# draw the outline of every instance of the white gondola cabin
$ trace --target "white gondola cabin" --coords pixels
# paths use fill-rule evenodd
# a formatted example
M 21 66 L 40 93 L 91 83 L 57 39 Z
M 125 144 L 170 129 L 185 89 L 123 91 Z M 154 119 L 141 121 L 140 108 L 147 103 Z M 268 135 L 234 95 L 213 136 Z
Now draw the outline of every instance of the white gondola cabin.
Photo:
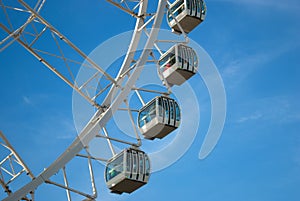
M 202 0 L 176 0 L 175 2 L 171 4 L 169 9 L 167 13 L 167 20 L 169 25 L 172 29 L 172 31 L 178 33 L 182 33 L 177 23 L 178 22 L 181 26 L 184 32 L 187 33 L 191 32 L 194 28 L 202 22 L 204 21 L 206 14 L 206 5 L 204 1 Z
M 108 161 L 106 166 L 105 175 L 105 179 L 107 186 L 111 191 L 113 193 L 119 194 L 126 193 L 131 193 L 147 183 L 149 179 L 150 175 L 150 162 L 148 156 L 142 151 L 136 148 L 129 148 L 124 150 L 120 153 Z
M 138 126 L 140 131 L 146 139 L 154 140 L 153 139 L 157 138 L 161 139 L 179 127 L 180 123 L 180 108 L 175 100 L 168 97 L 162 96 L 158 96 L 153 99 L 143 107 L 140 110 L 138 116 Z
M 162 73 L 163 76 L 169 84 L 170 85 L 180 85 L 190 78 L 191 77 L 197 72 L 198 68 L 198 58 L 196 53 L 192 48 L 182 44 L 176 44 L 160 57 L 159 62 L 160 69 Z

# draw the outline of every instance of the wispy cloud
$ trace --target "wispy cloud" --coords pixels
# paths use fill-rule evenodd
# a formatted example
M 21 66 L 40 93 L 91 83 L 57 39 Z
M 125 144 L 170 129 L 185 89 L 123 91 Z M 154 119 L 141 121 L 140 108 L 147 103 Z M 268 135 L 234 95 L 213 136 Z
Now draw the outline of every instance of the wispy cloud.
M 246 79 L 255 69 L 267 66 L 268 63 L 288 52 L 299 47 L 300 43 L 298 42 L 287 42 L 274 49 L 274 45 L 270 45 L 270 47 L 262 49 L 249 50 L 245 49 L 237 55 L 233 53 L 227 58 L 223 61 L 223 65 L 220 65 L 221 71 L 222 76 L 225 82 L 227 89 L 231 89 L 239 86 L 240 82 Z
M 254 114 L 251 114 L 247 116 L 240 117 L 237 121 L 239 123 L 241 123 L 252 120 L 257 120 L 263 117 L 263 114 L 259 112 L 255 112 Z
M 265 53 L 256 53 L 256 54 L 244 56 L 245 57 L 234 58 L 226 64 L 223 68 L 222 75 L 226 83 L 226 87 L 232 88 L 236 86 L 250 74 L 257 66 L 262 65 L 266 62 L 266 61 L 271 60 L 272 55 L 270 53 L 269 55 Z
M 23 102 L 28 105 L 32 105 L 33 104 L 31 99 L 27 96 L 23 96 L 22 99 L 23 97 Z
M 281 124 L 283 123 L 300 122 L 300 110 L 299 105 L 294 101 L 298 98 L 290 96 L 279 96 L 275 97 L 272 97 L 254 100 L 243 104 L 238 106 L 238 108 L 247 108 L 239 114 L 236 118 L 235 123 L 245 123 L 251 121 L 268 121 Z
M 29 93 L 31 94 L 26 94 L 21 97 L 20 98 L 21 102 L 22 100 L 22 104 L 33 106 L 37 106 L 46 101 L 49 101 L 52 97 L 52 95 L 51 94 L 41 93 Z

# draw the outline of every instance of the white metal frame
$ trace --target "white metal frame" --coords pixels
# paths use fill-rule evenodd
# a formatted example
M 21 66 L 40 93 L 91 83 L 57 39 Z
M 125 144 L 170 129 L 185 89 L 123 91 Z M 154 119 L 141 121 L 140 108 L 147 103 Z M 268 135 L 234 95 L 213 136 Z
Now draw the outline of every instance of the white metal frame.
M 33 174 L 13 147 L 1 131 L 0 132 L 0 146 L 4 148 L 8 151 L 8 154 L 0 162 L 0 183 L 6 193 L 9 195 L 13 194 L 12 190 L 9 188 L 9 184 L 13 183 L 14 182 L 23 174 L 27 174 L 31 180 L 35 178 Z M 34 200 L 34 192 L 35 188 L 33 190 L 28 192 L 21 197 L 24 200 Z M 4 175 L 2 174 L 6 174 L 6 178 Z M 8 167 L 4 165 L 6 165 L 7 163 Z
M 89 142 L 97 137 L 106 139 L 111 151 L 114 156 L 117 154 L 111 141 L 115 141 L 137 147 L 141 146 L 141 140 L 131 113 L 139 110 L 130 109 L 127 98 L 131 91 L 135 91 L 143 105 L 145 104 L 139 91 L 143 91 L 167 95 L 171 95 L 171 89 L 159 70 L 158 59 L 156 59 L 153 50 L 153 46 L 162 56 L 163 52 L 159 49 L 159 43 L 188 43 L 189 39 L 178 22 L 176 22 L 183 33 L 184 41 L 161 40 L 157 39 L 161 23 L 165 13 L 165 9 L 171 4 L 165 0 L 158 0 L 156 12 L 152 13 L 147 12 L 148 4 L 148 0 L 105 0 L 108 2 L 132 16 L 136 18 L 135 30 L 125 58 L 117 76 L 114 78 L 107 73 L 68 39 L 38 13 L 44 4 L 45 0 L 39 0 L 35 7 L 31 8 L 22 0 L 18 0 L 19 4 L 22 8 L 14 8 L 6 5 L 0 0 L 0 6 L 4 9 L 14 9 L 28 14 L 27 20 L 18 29 L 13 29 L 13 26 L 6 26 L 0 22 L 0 28 L 4 30 L 8 35 L 0 43 L 0 52 L 9 47 L 12 43 L 17 42 L 33 55 L 45 66 L 82 96 L 91 104 L 97 108 L 97 111 L 77 137 L 61 156 L 42 172 L 33 180 L 15 192 L 10 194 L 2 201 L 18 200 L 33 192 L 39 186 L 44 183 L 52 184 L 66 191 L 68 201 L 71 201 L 71 192 L 79 194 L 91 200 L 96 198 L 97 194 L 92 163 L 91 160 L 102 161 L 107 161 L 107 159 L 97 158 L 90 155 L 88 149 Z M 128 142 L 115 138 L 110 137 L 105 127 L 107 123 L 123 102 L 125 102 L 127 109 L 123 109 L 129 113 L 131 123 L 135 132 L 137 143 Z M 85 193 L 70 187 L 67 172 L 67 165 L 73 158 L 82 158 L 87 159 L 89 169 L 92 194 Z M 156 64 L 159 76 L 167 89 L 167 92 L 162 92 L 146 89 L 136 88 L 135 83 L 142 71 L 144 66 L 148 61 Z M 45 35 L 49 33 L 58 49 L 58 53 L 51 53 L 37 46 L 37 42 Z M 95 73 L 83 83 L 77 83 L 75 79 L 75 74 L 80 66 L 90 69 L 94 69 Z M 95 81 L 99 81 L 103 76 L 109 81 L 98 89 L 96 94 L 89 94 L 90 85 Z M 62 48 L 62 44 L 67 46 L 81 58 L 87 62 L 85 63 L 71 58 L 66 55 Z M 148 38 L 141 54 L 137 59 L 135 53 L 139 44 L 142 33 L 145 33 Z M 64 181 L 63 185 L 49 179 L 53 175 L 61 170 Z M 61 60 L 64 65 L 60 66 L 56 66 L 47 60 L 48 56 Z M 103 93 L 108 91 L 108 95 L 100 103 L 97 99 Z M 35 27 L 42 27 L 31 32 L 26 28 L 30 26 Z M 35 38 L 30 41 L 26 40 L 26 34 L 29 34 Z M 150 55 L 155 60 L 149 61 L 148 59 Z M 80 153 L 83 149 L 87 154 Z M 98 133 L 101 129 L 104 135 Z M 74 64 L 78 67 L 74 69 Z
M 50 181 L 49 178 L 61 169 L 64 170 L 66 164 L 76 156 L 81 150 L 86 148 L 90 141 L 95 138 L 98 132 L 98 128 L 104 128 L 105 125 L 119 107 L 119 106 L 127 97 L 143 69 L 143 67 L 146 63 L 156 41 L 166 5 L 166 0 L 159 0 L 155 15 L 149 19 L 149 22 L 142 22 L 146 19 L 141 17 L 146 15 L 148 1 L 146 0 L 138 2 L 139 9 L 139 16 L 137 20 L 135 32 L 129 49 L 117 79 L 115 80 L 107 74 L 95 63 L 91 60 L 72 43 L 44 19 L 33 9 L 28 6 L 23 0 L 17 0 L 32 14 L 30 19 L 34 18 L 52 32 L 52 35 L 56 35 L 85 59 L 97 70 L 112 82 L 112 88 L 109 96 L 103 102 L 102 106 L 96 103 L 87 93 L 83 92 L 79 86 L 71 79 L 71 80 L 62 75 L 46 61 L 33 49 L 27 44 L 6 28 L 1 23 L 1 26 L 7 33 L 13 37 L 24 47 L 37 58 L 46 66 L 92 104 L 98 108 L 96 113 L 74 141 L 61 156 L 33 180 L 3 200 L 3 201 L 16 200 L 20 199 L 43 183 L 51 183 L 67 190 L 67 194 L 69 195 L 71 191 L 80 193 L 69 187 L 66 179 L 64 186 Z M 123 79 L 121 75 L 128 70 L 133 59 L 135 50 L 137 47 L 141 31 L 147 27 L 143 25 L 145 24 L 149 25 L 153 22 L 151 30 L 144 48 L 132 71 L 123 88 L 119 88 L 119 83 L 122 83 Z M 120 90 L 120 92 L 115 98 L 111 95 L 115 89 Z M 61 57 L 64 62 L 69 61 L 62 53 Z M 94 196 L 90 197 L 86 196 L 89 198 L 94 198 Z

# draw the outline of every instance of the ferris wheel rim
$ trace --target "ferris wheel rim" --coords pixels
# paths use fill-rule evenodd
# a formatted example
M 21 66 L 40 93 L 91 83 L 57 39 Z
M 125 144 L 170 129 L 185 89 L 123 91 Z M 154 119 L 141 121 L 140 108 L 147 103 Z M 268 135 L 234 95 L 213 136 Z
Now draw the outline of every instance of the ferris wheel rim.
M 47 168 L 39 174 L 36 178 L 19 189 L 3 200 L 4 201 L 15 200 L 19 200 L 25 195 L 35 190 L 39 186 L 44 183 L 52 176 L 58 171 L 66 164 L 74 158 L 78 152 L 85 148 L 86 144 L 90 141 L 95 137 L 95 133 L 93 133 L 96 124 L 103 128 L 105 123 L 100 120 L 107 121 L 111 118 L 117 107 L 124 99 L 124 98 L 130 91 L 135 82 L 138 78 L 142 68 L 136 68 L 129 78 L 127 87 L 117 97 L 114 101 L 105 112 L 98 110 L 87 125 L 83 130 L 80 136 L 79 134 L 68 148 Z M 157 37 L 164 14 L 164 10 L 167 4 L 167 0 L 159 0 L 157 6 L 156 16 L 152 26 L 152 30 L 151 31 L 143 52 L 140 57 L 140 59 L 137 63 L 137 66 L 141 67 L 145 65 L 146 60 L 150 53 L 150 48 L 152 48 L 154 44 Z M 138 30 L 136 25 L 134 37 L 139 37 Z M 147 6 L 148 0 L 144 0 L 144 4 L 140 5 L 147 5 L 143 9 L 147 10 Z M 134 42 L 131 49 L 127 52 L 132 52 L 136 44 Z M 141 24 L 142 18 L 138 18 L 137 23 Z M 121 71 L 125 69 L 122 67 Z M 99 118 L 100 114 L 102 116 Z

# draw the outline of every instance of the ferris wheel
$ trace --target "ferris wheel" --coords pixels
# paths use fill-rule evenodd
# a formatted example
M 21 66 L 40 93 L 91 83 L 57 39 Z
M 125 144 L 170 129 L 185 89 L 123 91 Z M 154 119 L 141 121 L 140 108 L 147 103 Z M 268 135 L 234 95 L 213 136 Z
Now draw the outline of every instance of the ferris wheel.
M 30 53 L 44 66 L 50 70 L 90 104 L 95 108 L 95 112 L 91 118 L 78 134 L 72 143 L 51 165 L 35 177 L 30 170 L 3 134 L 0 132 L 1 146 L 7 150 L 7 154 L 0 163 L 0 182 L 7 196 L 3 201 L 28 200 L 35 200 L 35 192 L 39 186 L 46 183 L 55 186 L 66 191 L 68 201 L 72 200 L 72 194 L 77 194 L 88 200 L 97 200 L 97 191 L 92 160 L 105 162 L 105 169 L 104 176 L 107 187 L 111 192 L 116 194 L 131 193 L 148 183 L 151 172 L 151 162 L 146 152 L 143 151 L 141 134 L 145 140 L 163 139 L 181 126 L 181 106 L 172 95 L 172 87 L 181 85 L 197 73 L 199 64 L 196 51 L 188 45 L 189 40 L 187 34 L 197 27 L 206 17 L 206 6 L 204 0 L 176 0 L 172 2 L 165 0 L 158 0 L 155 9 L 151 10 L 153 1 L 143 0 L 106 0 L 120 10 L 134 17 L 136 21 L 130 44 L 116 75 L 106 70 L 82 51 L 64 35 L 39 14 L 45 3 L 45 0 L 38 0 L 32 4 L 28 4 L 22 0 L 10 1 L 0 0 L 0 5 L 4 19 L 1 18 L 0 28 L 6 35 L 1 39 L 0 46 L 1 52 L 14 43 L 18 43 Z M 87 161 L 88 166 L 89 178 L 92 189 L 90 194 L 71 187 L 67 174 L 67 165 L 75 158 L 80 158 Z M 127 141 L 110 135 L 106 125 L 118 110 L 122 110 L 128 112 L 130 122 L 133 129 L 136 142 Z M 164 87 L 164 91 L 153 89 L 136 87 L 136 83 L 148 62 L 154 64 L 157 71 L 157 75 Z M 101 158 L 93 156 L 89 149 L 89 143 L 98 137 L 105 140 L 112 154 L 112 158 Z M 180 41 L 174 40 L 159 40 L 159 34 L 161 23 L 165 17 L 173 33 L 181 36 L 185 39 Z M 14 182 L 21 174 L 27 174 L 32 180 L 13 192 L 9 185 Z M 131 92 L 135 94 L 142 105 L 139 109 L 132 109 L 128 99 Z M 89 71 L 89 76 L 79 82 L 75 77 L 79 69 Z M 42 39 L 56 46 L 56 52 L 47 50 L 43 45 Z M 54 182 L 51 177 L 61 171 L 64 183 Z M 123 143 L 127 147 L 116 152 L 112 142 Z M 161 42 L 171 44 L 168 50 L 164 51 L 159 48 Z M 142 93 L 156 94 L 148 101 L 144 101 Z M 142 35 L 146 35 L 146 42 L 141 44 Z M 16 20 L 13 16 L 16 12 L 20 17 Z M 72 52 L 71 56 L 67 55 L 68 50 Z M 59 60 L 62 65 L 58 64 L 54 59 Z M 135 111 L 137 120 L 132 116 Z M 141 52 L 138 47 L 143 45 Z M 95 89 L 94 83 L 98 83 Z M 120 107 L 125 104 L 125 108 Z

